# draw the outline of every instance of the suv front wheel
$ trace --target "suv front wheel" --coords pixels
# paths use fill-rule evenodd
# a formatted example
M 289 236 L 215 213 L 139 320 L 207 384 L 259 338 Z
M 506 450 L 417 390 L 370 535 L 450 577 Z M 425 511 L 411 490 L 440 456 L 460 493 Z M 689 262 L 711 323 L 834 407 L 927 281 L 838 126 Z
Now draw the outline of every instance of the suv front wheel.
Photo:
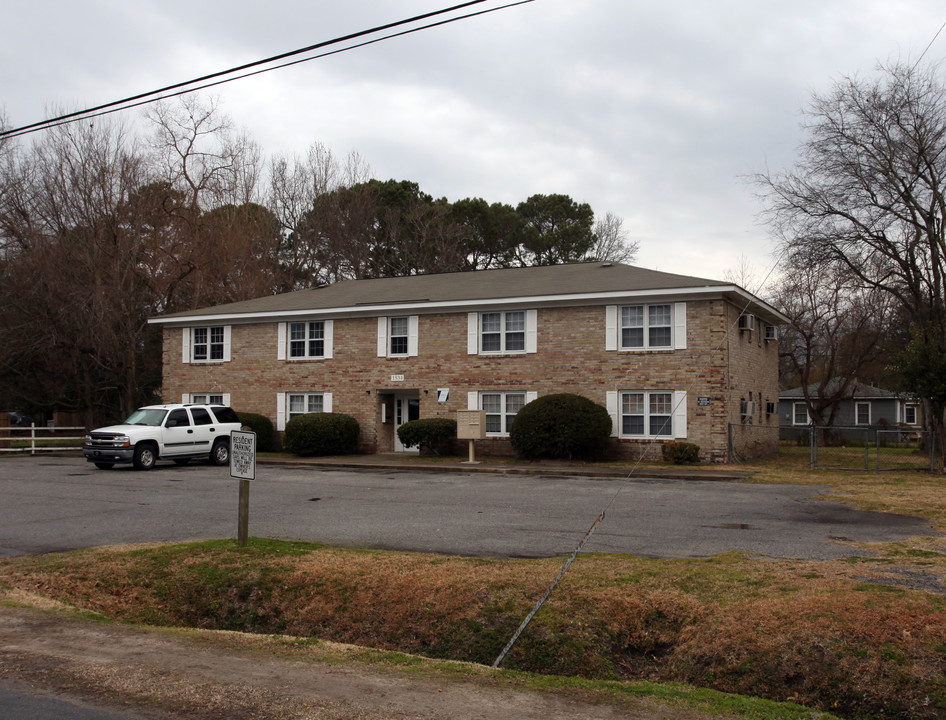
M 213 464 L 220 466 L 227 465 L 229 462 L 229 443 L 224 439 L 217 439 L 214 444 L 210 454 L 210 459 Z
M 151 470 L 155 465 L 157 452 L 154 445 L 147 442 L 136 444 L 133 456 L 133 461 L 134 467 L 138 470 Z

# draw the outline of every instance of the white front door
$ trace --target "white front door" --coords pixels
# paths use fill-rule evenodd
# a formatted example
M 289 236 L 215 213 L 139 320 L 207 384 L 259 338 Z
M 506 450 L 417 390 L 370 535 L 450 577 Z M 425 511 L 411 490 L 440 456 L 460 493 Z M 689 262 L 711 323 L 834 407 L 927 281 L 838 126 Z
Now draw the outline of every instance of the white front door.
M 396 452 L 419 452 L 419 447 L 415 446 L 410 448 L 404 447 L 397 434 L 397 429 L 407 421 L 419 419 L 419 394 L 400 394 L 395 396 L 394 413 L 394 424 L 395 434 L 394 443 Z

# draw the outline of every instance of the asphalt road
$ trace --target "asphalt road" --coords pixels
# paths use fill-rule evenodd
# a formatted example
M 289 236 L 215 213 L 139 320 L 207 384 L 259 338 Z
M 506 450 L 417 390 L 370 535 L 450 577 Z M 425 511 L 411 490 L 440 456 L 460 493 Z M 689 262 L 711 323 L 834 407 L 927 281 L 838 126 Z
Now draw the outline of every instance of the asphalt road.
M 869 554 L 851 545 L 856 542 L 884 542 L 935 534 L 929 522 L 919 518 L 858 511 L 841 504 L 813 499 L 827 488 L 792 485 L 761 485 L 721 481 L 578 478 L 395 470 L 346 470 L 260 464 L 251 486 L 249 532 L 253 536 L 321 542 L 335 545 L 467 555 L 533 557 L 571 554 L 603 509 L 607 513 L 583 551 L 671 558 L 702 557 L 733 550 L 775 557 L 827 559 Z M 148 473 L 122 467 L 102 472 L 78 457 L 0 457 L 0 555 L 32 554 L 111 544 L 237 537 L 239 481 L 230 478 L 228 468 L 196 463 L 181 467 L 165 463 Z

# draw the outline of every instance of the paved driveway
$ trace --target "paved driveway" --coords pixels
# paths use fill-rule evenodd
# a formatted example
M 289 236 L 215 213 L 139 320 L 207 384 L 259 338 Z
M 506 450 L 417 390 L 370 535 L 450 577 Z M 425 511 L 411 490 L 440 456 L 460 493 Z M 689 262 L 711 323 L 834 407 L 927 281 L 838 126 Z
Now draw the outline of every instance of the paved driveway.
M 584 551 L 684 558 L 739 551 L 777 557 L 824 559 L 868 554 L 850 545 L 855 542 L 883 542 L 935 534 L 927 521 L 917 518 L 852 510 L 844 505 L 813 499 L 826 488 L 790 485 L 764 485 L 699 480 L 574 478 L 375 469 L 348 470 L 260 465 L 250 489 L 250 535 L 352 546 L 483 556 L 549 556 L 570 554 L 603 508 L 608 511 Z M 0 458 L 0 555 L 46 552 L 107 544 L 236 537 L 239 482 L 229 477 L 228 469 L 199 464 L 185 466 L 161 465 L 152 472 L 138 472 L 126 467 L 103 472 L 74 457 Z

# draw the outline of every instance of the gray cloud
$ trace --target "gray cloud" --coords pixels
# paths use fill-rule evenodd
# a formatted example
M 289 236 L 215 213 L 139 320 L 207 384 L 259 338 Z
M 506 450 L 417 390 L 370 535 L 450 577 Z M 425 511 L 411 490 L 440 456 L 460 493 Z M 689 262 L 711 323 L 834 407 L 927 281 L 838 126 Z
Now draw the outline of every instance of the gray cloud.
M 381 177 L 416 180 L 428 193 L 453 200 L 472 195 L 515 204 L 533 193 L 562 192 L 623 217 L 627 231 L 641 243 L 640 265 L 703 276 L 720 276 L 744 255 L 764 274 L 771 262 L 767 233 L 756 222 L 757 204 L 741 176 L 791 163 L 800 140 L 799 113 L 813 91 L 825 90 L 841 74 L 870 73 L 878 59 L 918 58 L 946 17 L 941 5 L 930 0 L 902 4 L 874 1 L 825 0 L 775 4 L 733 0 L 727 2 L 631 3 L 624 0 L 538 0 L 533 3 L 216 88 L 223 110 L 245 127 L 267 153 L 300 153 L 317 140 L 341 154 L 357 149 Z M 428 0 L 365 0 L 358 2 L 271 0 L 267 3 L 91 0 L 81 3 L 38 1 L 8 9 L 6 25 L 14 29 L 0 48 L 0 106 L 14 125 L 39 120 L 50 107 L 74 108 L 103 102 L 445 6 Z M 943 58 L 946 40 L 942 38 L 929 50 L 927 61 Z

